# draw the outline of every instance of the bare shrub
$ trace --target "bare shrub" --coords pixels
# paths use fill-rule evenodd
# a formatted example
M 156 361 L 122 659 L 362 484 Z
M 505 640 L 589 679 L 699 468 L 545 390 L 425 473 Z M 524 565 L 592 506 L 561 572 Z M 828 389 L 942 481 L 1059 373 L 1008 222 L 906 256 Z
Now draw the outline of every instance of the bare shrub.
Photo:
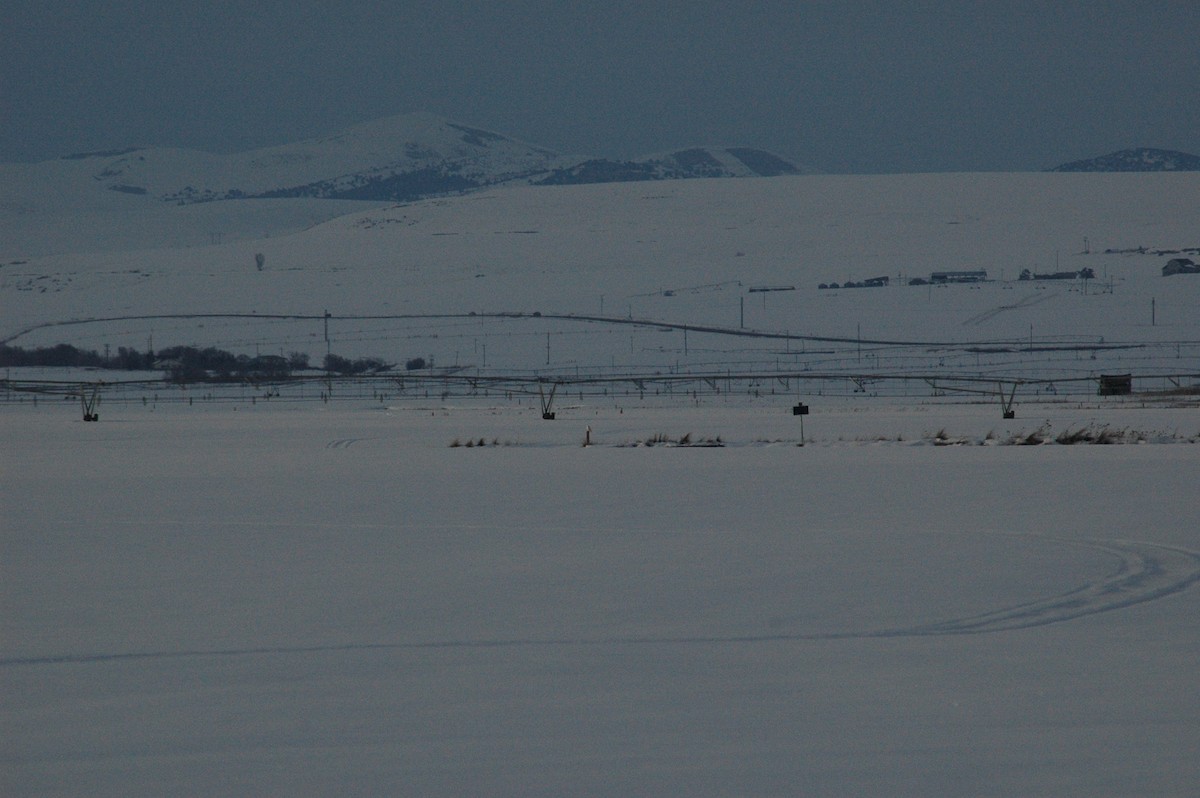
M 1073 431 L 1068 428 L 1058 435 L 1055 439 L 1058 444 L 1065 445 L 1072 445 L 1080 443 L 1090 443 L 1096 441 L 1096 436 L 1093 430 L 1089 427 L 1083 427 Z
M 1039 445 L 1045 442 L 1049 434 L 1050 426 L 1049 422 L 1046 422 L 1030 433 L 1019 443 L 1022 445 Z

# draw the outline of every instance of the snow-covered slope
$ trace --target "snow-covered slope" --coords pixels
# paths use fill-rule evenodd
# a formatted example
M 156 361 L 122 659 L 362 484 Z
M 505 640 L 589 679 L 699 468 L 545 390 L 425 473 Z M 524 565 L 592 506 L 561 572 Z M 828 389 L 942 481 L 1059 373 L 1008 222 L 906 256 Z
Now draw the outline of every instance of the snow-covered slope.
M 230 155 L 162 148 L 72 155 L 47 163 L 5 165 L 0 172 L 0 184 L 9 198 L 40 187 L 52 188 L 59 199 L 68 201 L 102 190 L 172 202 L 186 203 L 260 196 L 317 196 L 329 198 L 352 198 L 388 182 L 394 199 L 401 194 L 431 194 L 477 187 L 543 172 L 562 163 L 562 159 L 546 149 L 518 142 L 498 134 L 463 126 L 423 112 L 374 120 L 325 137 Z
M 1197 255 L 1198 174 L 1074 174 L 1070 173 L 791 177 L 549 187 L 514 187 L 408 204 L 367 207 L 293 234 L 182 248 L 0 259 L 1 336 L 21 345 L 69 342 L 89 347 L 144 346 L 150 327 L 157 345 L 201 343 L 253 350 L 257 346 L 325 354 L 320 326 L 178 321 L 44 328 L 12 340 L 21 330 L 70 319 L 196 313 L 362 316 L 479 315 L 468 337 L 425 321 L 344 321 L 336 325 L 340 354 L 376 356 L 395 362 L 417 354 L 445 362 L 523 368 L 554 366 L 706 367 L 774 363 L 779 348 L 795 363 L 800 342 L 622 332 L 614 323 L 527 322 L 484 322 L 484 314 L 584 315 L 849 340 L 927 342 L 996 349 L 1070 347 L 1071 370 L 1128 369 L 1133 362 L 1194 371 L 1200 334 L 1200 281 L 1190 274 L 1163 278 L 1160 267 L 1172 257 Z M 988 282 L 939 286 L 907 284 L 945 270 L 986 271 Z M 1091 269 L 1095 280 L 1019 282 L 1025 268 L 1038 272 Z M 889 277 L 885 288 L 821 290 L 819 284 Z M 244 229 L 274 201 L 209 204 L 245 209 Z M 959 364 L 934 348 L 923 350 L 913 364 Z M 870 368 L 898 368 L 903 362 L 872 354 Z M 971 354 L 969 365 L 983 369 L 992 355 Z M 1107 352 L 1097 347 L 1117 342 L 1133 348 Z
M 73 251 L 122 250 L 138 246 L 134 230 L 151 246 L 191 246 L 293 232 L 350 211 L 352 202 L 381 203 L 454 195 L 506 184 L 570 184 L 711 177 L 749 177 L 799 173 L 799 168 L 773 154 L 750 148 L 692 148 L 629 162 L 557 154 L 547 149 L 421 112 L 370 121 L 320 138 L 230 155 L 160 148 L 81 153 L 42 163 L 0 165 L 0 257 L 12 259 Z M 273 202 L 246 207 L 249 199 L 269 199 Z

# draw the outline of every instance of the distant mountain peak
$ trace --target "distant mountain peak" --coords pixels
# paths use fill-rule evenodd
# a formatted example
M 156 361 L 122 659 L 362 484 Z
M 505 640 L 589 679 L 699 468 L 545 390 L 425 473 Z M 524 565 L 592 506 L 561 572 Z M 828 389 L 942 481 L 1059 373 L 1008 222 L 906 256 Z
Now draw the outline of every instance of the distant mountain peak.
M 1094 158 L 1066 163 L 1048 170 L 1054 172 L 1149 172 L 1172 171 L 1200 171 L 1200 157 L 1183 152 L 1151 148 L 1134 148 L 1119 151 Z
M 457 145 L 485 149 L 506 144 L 522 146 L 549 157 L 558 155 L 552 151 L 521 142 L 499 133 L 475 127 L 466 126 L 425 111 L 419 111 L 375 119 L 353 125 L 339 131 L 304 141 L 282 145 L 269 149 L 282 149 L 300 147 L 345 146 L 352 143 L 361 147 L 365 142 L 394 151 L 398 145 L 436 145 L 444 147 Z

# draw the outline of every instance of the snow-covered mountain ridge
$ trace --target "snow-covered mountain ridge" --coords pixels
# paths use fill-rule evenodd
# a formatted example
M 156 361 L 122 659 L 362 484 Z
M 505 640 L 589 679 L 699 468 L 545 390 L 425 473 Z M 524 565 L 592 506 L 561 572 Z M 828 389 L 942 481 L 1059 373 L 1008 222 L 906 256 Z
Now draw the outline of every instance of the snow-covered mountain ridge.
M 313 198 L 382 201 L 407 201 L 514 183 L 564 184 L 700 177 L 742 177 L 800 173 L 799 168 L 770 153 L 748 148 L 692 148 L 628 162 L 564 155 L 489 131 L 462 125 L 424 112 L 388 117 L 354 126 L 335 134 L 290 144 L 227 155 L 166 148 L 136 149 L 77 154 L 38 164 L 0 165 L 0 188 L 8 205 L 20 201 L 26 188 L 53 184 L 61 198 L 94 194 L 100 190 L 180 204 L 247 198 Z
M 1122 150 L 1102 156 L 1062 164 L 1048 171 L 1063 172 L 1147 172 L 1170 171 L 1200 171 L 1200 156 L 1177 151 L 1142 147 Z

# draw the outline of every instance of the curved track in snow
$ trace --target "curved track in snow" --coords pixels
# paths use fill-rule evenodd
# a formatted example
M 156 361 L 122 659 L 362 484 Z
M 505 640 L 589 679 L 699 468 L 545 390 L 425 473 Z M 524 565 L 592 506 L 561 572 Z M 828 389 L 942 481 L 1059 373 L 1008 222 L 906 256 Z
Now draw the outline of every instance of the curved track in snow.
M 974 615 L 908 627 L 824 632 L 703 636 L 617 636 L 597 638 L 541 638 L 469 639 L 414 642 L 326 644 L 322 645 L 116 653 L 68 654 L 0 659 L 0 667 L 102 663 L 138 660 L 369 651 L 433 650 L 437 649 L 623 645 L 718 644 L 863 639 L 978 634 L 1002 632 L 1062 623 L 1082 617 L 1119 610 L 1177 594 L 1200 582 L 1200 553 L 1153 543 L 1130 541 L 1092 542 L 1043 538 L 1047 542 L 1085 547 L 1111 555 L 1117 562 L 1112 572 L 1059 594 Z
M 1071 544 L 1085 546 L 1113 555 L 1119 563 L 1115 571 L 1102 578 L 1055 596 L 982 614 L 904 629 L 876 632 L 875 636 L 971 634 L 1021 629 L 1068 621 L 1077 618 L 1121 609 L 1177 593 L 1200 581 L 1200 554 L 1182 549 L 1144 542 L 1115 541 L 1106 543 L 1092 542 Z

